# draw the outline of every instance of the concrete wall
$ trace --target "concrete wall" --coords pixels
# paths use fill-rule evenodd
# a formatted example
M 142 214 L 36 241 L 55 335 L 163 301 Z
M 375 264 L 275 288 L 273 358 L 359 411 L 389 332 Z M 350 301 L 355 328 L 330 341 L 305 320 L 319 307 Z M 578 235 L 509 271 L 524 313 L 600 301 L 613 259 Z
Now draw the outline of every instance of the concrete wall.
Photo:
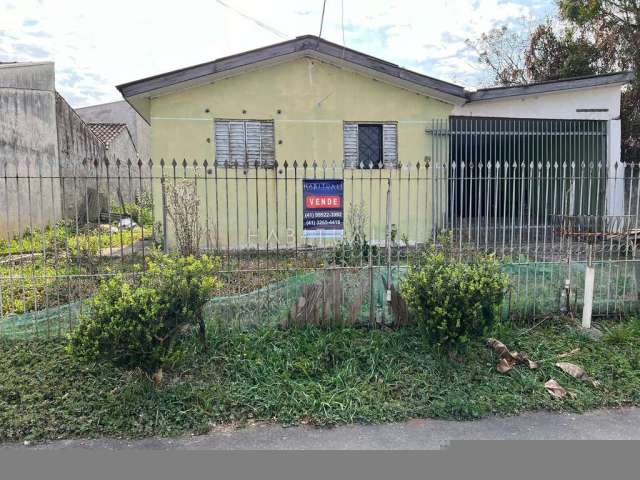
M 106 154 L 110 161 L 109 171 L 111 178 L 108 188 L 112 201 L 118 201 L 116 190 L 120 189 L 125 202 L 133 202 L 140 189 L 150 191 L 150 182 L 148 178 L 141 181 L 140 177 L 149 177 L 150 172 L 148 163 L 151 158 L 151 127 L 126 101 L 118 101 L 76 109 L 76 113 L 87 123 L 125 123 L 128 130 L 119 134 L 107 147 Z M 132 161 L 131 178 L 127 166 L 128 160 Z M 116 159 L 120 159 L 121 165 L 118 170 L 116 163 Z M 142 167 L 138 167 L 138 159 L 141 159 L 143 163 Z
M 79 116 L 87 123 L 126 123 L 140 158 L 148 160 L 151 155 L 151 128 L 141 116 L 125 101 L 119 101 L 76 109 Z
M 54 87 L 54 63 L 0 64 L 0 238 L 6 239 L 29 228 L 45 225 L 61 218 L 60 187 L 58 180 L 59 166 L 56 127 L 56 107 Z M 45 177 L 40 182 L 39 176 Z M 30 180 L 26 177 L 35 177 Z
M 97 211 L 104 207 L 105 200 L 100 204 L 92 201 L 99 190 L 105 191 L 105 173 L 103 164 L 106 154 L 105 147 L 92 132 L 88 126 L 60 95 L 56 93 L 56 117 L 60 174 L 63 179 L 61 197 L 63 214 L 65 218 L 94 221 L 97 217 Z
M 93 161 L 103 161 L 105 154 L 105 147 L 94 135 L 78 115 L 55 90 L 54 64 L 50 62 L 0 64 L 0 238 L 6 239 L 30 229 L 54 223 L 62 218 L 86 220 L 90 205 L 95 211 L 98 206 L 90 200 L 98 197 L 93 192 L 104 188 L 100 170 L 96 171 Z M 90 219 L 96 218 L 95 212 L 89 215 Z
M 106 153 L 109 160 L 109 173 L 110 179 L 108 188 L 108 192 L 114 201 L 119 201 L 117 193 L 120 190 L 124 202 L 130 203 L 135 201 L 137 194 L 141 191 L 150 191 L 151 186 L 151 182 L 149 178 L 151 171 L 148 163 L 148 159 L 141 157 L 138 160 L 138 153 L 129 132 L 125 129 L 118 134 L 111 142 L 108 146 Z M 117 160 L 120 160 L 120 166 L 117 165 Z M 129 168 L 128 161 L 132 162 Z
M 343 125 L 344 121 L 398 122 L 398 161 L 404 164 L 424 163 L 431 154 L 431 136 L 424 131 L 434 118 L 447 118 L 453 109 L 451 105 L 320 61 L 304 58 L 250 72 L 203 86 L 190 88 L 153 98 L 151 102 L 152 153 L 154 159 L 200 161 L 207 159 L 211 164 L 215 158 L 214 119 L 269 119 L 275 122 L 276 161 L 281 165 L 285 162 L 326 162 L 328 169 L 316 172 L 319 177 L 333 178 L 342 175 L 343 147 Z M 295 239 L 287 228 L 298 231 L 298 245 L 305 244 L 302 238 L 301 177 L 304 171 L 299 167 L 297 185 L 293 180 L 293 170 L 288 170 L 289 179 L 285 189 L 284 169 L 252 171 L 212 169 L 207 190 L 201 188 L 204 209 L 208 209 L 209 229 L 218 233 L 211 242 L 224 248 L 242 245 L 265 246 L 268 236 L 275 242 L 276 235 L 280 244 L 293 244 Z M 387 177 L 393 178 L 393 217 L 400 233 L 412 232 L 412 240 L 425 240 L 431 232 L 431 204 L 430 183 L 424 178 L 418 191 L 417 182 L 401 182 L 397 179 L 407 173 L 389 169 L 382 171 L 345 170 L 345 202 L 364 203 L 372 223 L 374 241 L 384 238 Z M 154 184 L 156 198 L 161 198 L 160 185 Z M 238 173 L 238 180 L 222 180 L 228 174 L 235 178 Z M 314 172 L 310 167 L 306 175 L 313 178 Z M 426 178 L 427 171 L 423 166 L 421 175 Z M 156 218 L 161 218 L 161 211 L 156 211 Z

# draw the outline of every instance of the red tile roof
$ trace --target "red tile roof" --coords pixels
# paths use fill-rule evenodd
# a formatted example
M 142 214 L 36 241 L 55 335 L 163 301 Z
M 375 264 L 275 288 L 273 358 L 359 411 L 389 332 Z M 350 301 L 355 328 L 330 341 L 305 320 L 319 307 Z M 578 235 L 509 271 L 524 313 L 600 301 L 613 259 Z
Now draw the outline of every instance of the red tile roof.
M 89 123 L 88 125 L 91 130 L 94 134 L 101 142 L 107 146 L 123 131 L 127 128 L 126 124 L 116 123 Z

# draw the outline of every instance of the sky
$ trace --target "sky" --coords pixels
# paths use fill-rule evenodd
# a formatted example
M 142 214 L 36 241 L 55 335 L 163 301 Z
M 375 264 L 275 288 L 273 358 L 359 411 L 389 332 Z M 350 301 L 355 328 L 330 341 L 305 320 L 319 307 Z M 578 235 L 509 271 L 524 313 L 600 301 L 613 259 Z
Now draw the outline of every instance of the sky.
M 56 89 L 76 108 L 122 99 L 115 85 L 275 43 L 301 35 L 319 33 L 323 0 L 148 0 L 0 0 L 0 61 L 56 61 Z M 476 53 L 464 43 L 497 26 L 523 24 L 522 19 L 535 20 L 555 13 L 555 0 L 327 0 L 322 35 L 326 39 L 434 77 L 468 86 L 483 86 L 487 80 L 486 71 L 479 65 Z

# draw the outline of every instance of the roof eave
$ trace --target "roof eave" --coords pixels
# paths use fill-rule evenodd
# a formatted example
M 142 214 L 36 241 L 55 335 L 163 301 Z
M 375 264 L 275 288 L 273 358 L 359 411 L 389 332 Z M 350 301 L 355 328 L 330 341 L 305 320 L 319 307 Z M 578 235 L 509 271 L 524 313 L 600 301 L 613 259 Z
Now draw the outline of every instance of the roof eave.
M 482 89 L 468 93 L 468 103 L 482 101 L 503 99 L 507 98 L 550 93 L 589 88 L 613 86 L 622 86 L 631 82 L 635 77 L 634 72 L 620 72 L 618 73 L 569 79 L 528 85 Z

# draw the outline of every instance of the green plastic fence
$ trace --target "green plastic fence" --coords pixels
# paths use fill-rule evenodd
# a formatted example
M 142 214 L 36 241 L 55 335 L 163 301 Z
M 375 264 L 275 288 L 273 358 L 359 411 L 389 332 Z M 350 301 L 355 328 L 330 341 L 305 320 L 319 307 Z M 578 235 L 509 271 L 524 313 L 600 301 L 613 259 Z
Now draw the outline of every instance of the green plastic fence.
M 393 320 L 386 303 L 387 267 L 375 267 L 371 273 L 367 267 L 361 269 L 322 270 L 298 274 L 249 293 L 213 298 L 205 305 L 204 313 L 207 324 L 214 326 L 243 327 L 260 324 L 279 325 L 295 322 L 296 315 L 315 315 L 328 321 L 340 321 L 352 323 L 367 323 L 372 310 L 378 323 Z M 572 286 L 569 302 L 572 309 L 579 312 L 581 308 L 586 264 L 577 262 L 570 265 L 566 263 L 520 263 L 506 264 L 502 267 L 510 276 L 512 285 L 502 307 L 503 318 L 527 318 L 558 313 L 567 300 L 563 296 L 564 281 L 569 278 Z M 19 315 L 11 315 L 0 318 L 0 337 L 12 338 L 60 337 L 67 334 L 82 314 L 90 314 L 87 300 Z M 619 262 L 596 264 L 596 285 L 593 314 L 598 315 L 626 312 L 638 309 L 638 268 L 635 263 Z M 396 266 L 391 269 L 392 284 L 398 286 L 408 267 Z M 313 290 L 321 293 L 313 306 L 306 299 L 312 297 Z M 373 296 L 368 288 L 373 276 Z

